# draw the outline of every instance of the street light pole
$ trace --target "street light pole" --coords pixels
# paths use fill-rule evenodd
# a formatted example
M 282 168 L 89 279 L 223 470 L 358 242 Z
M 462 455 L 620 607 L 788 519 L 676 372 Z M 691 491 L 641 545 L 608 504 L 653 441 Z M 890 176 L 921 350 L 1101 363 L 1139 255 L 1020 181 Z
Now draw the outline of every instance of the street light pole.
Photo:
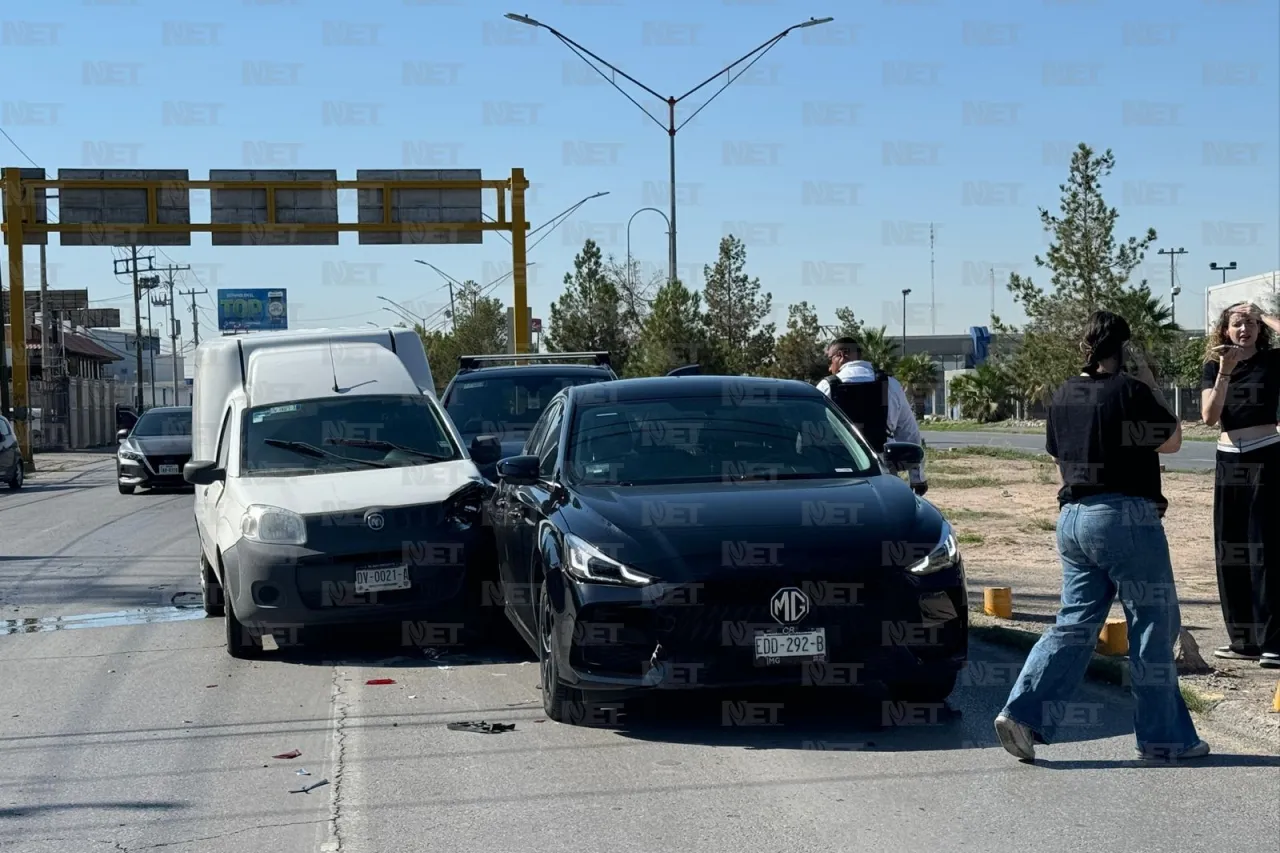
M 816 26 L 831 22 L 831 17 L 810 20 L 789 27 L 708 78 L 679 97 L 663 96 L 555 29 L 528 16 L 509 13 L 504 17 L 515 22 L 546 30 L 567 46 L 655 122 L 666 131 L 669 137 L 669 263 L 668 280 L 673 281 L 677 278 L 676 183 L 675 145 L 677 132 L 686 125 L 727 87 L 775 45 L 794 30 Z M 587 58 L 594 60 L 655 98 L 668 104 L 666 125 L 628 94 L 608 75 L 591 63 Z M 727 77 L 725 83 L 700 107 L 677 126 L 675 119 L 676 105 L 714 82 L 723 75 Z M 729 76 L 732 69 L 748 60 L 752 60 L 737 75 Z
M 1214 271 L 1220 271 L 1222 276 L 1222 285 L 1226 283 L 1227 271 L 1235 271 L 1237 268 L 1237 261 L 1232 261 L 1225 265 L 1221 265 L 1216 262 L 1211 262 L 1210 269 Z
M 630 231 L 632 222 L 636 216 L 643 212 L 650 211 L 654 212 L 661 216 L 667 222 L 669 235 L 673 233 L 673 229 L 672 220 L 658 208 L 652 207 L 644 207 L 634 212 L 628 221 L 626 232 L 626 246 L 627 274 L 633 293 L 636 283 L 632 274 L 632 261 Z M 671 245 L 669 241 L 669 250 Z
M 912 291 L 908 288 L 902 290 L 903 302 L 903 319 L 902 342 L 902 353 L 904 357 L 906 354 L 907 320 L 907 298 Z

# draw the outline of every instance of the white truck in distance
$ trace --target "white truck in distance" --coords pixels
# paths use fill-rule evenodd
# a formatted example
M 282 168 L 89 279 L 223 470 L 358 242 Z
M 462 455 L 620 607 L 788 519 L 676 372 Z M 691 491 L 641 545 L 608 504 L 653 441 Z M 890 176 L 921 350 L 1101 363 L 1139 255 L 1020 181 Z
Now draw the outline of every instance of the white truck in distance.
M 430 369 L 420 337 L 410 329 L 279 332 L 215 338 L 201 344 L 194 357 L 192 458 L 183 477 L 196 487 L 194 509 L 201 550 L 200 574 L 206 614 L 225 617 L 227 652 L 241 658 L 261 654 L 263 635 L 271 633 L 279 646 L 298 643 L 301 630 L 318 625 L 402 621 L 408 627 L 427 617 L 458 627 L 455 644 L 466 628 L 480 629 L 494 607 L 482 607 L 482 579 L 492 575 L 495 557 L 490 528 L 483 524 L 483 501 L 492 488 L 476 469 L 501 453 L 496 437 L 478 436 L 469 452 L 436 397 Z

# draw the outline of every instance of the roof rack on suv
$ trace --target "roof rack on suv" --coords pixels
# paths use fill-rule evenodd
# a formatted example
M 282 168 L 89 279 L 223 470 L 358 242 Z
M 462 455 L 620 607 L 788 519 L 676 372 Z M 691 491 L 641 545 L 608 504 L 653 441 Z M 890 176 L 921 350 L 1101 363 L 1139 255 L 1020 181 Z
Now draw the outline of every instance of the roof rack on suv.
M 499 354 L 485 355 L 469 355 L 459 356 L 459 372 L 477 369 L 486 363 L 501 362 L 550 362 L 559 363 L 589 359 L 599 366 L 611 367 L 610 353 L 606 351 L 596 352 Z

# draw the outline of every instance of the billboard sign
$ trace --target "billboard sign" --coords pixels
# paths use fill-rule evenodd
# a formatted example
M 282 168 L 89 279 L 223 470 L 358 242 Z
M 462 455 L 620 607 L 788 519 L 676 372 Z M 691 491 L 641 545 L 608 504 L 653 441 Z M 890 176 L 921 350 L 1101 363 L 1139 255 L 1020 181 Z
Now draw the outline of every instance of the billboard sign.
M 288 326 L 286 289 L 218 289 L 217 294 L 217 317 L 219 330 L 239 332 L 287 330 Z

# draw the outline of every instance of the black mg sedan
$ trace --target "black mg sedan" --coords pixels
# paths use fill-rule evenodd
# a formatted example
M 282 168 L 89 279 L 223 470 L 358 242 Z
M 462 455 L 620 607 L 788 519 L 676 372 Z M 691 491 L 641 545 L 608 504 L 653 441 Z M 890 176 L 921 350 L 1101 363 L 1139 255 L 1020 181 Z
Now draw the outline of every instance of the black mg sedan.
M 874 683 L 907 701 L 938 702 L 950 695 L 967 656 L 967 595 L 963 566 L 954 532 L 935 507 L 915 494 L 896 473 L 924 454 L 917 444 L 890 443 L 881 461 L 827 397 L 802 382 L 735 377 L 690 376 L 624 380 L 567 388 L 556 396 L 534 427 L 521 455 L 500 460 L 490 513 L 495 526 L 507 616 L 539 656 L 545 712 L 555 721 L 582 722 L 591 702 L 662 688 L 773 686 L 856 687 Z

